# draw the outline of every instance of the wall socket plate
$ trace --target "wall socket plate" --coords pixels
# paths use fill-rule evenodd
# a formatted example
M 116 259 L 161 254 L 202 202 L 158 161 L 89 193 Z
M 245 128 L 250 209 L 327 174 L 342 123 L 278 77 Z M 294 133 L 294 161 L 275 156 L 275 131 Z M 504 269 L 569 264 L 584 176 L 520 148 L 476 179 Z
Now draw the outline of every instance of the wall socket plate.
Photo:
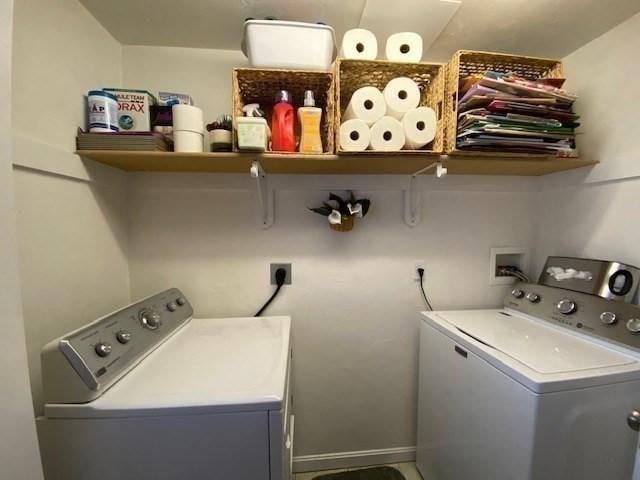
M 270 279 L 271 285 L 277 285 L 276 281 L 275 276 L 276 271 L 280 268 L 284 268 L 287 272 L 285 280 L 284 285 L 292 285 L 292 263 L 270 263 Z
M 417 271 L 419 267 L 420 268 L 423 268 L 425 273 L 424 274 L 425 279 L 427 276 L 427 271 L 426 264 L 425 260 L 414 260 L 414 268 L 413 272 L 414 276 L 414 280 L 419 282 L 420 281 L 420 277 Z

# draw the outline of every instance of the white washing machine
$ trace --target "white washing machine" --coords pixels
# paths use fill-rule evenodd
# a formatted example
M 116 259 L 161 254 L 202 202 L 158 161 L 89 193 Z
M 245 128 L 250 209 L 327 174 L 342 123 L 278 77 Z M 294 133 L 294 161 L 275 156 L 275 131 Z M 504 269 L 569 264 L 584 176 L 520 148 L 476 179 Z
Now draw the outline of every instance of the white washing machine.
M 504 310 L 486 310 L 424 312 L 421 316 L 417 456 L 417 465 L 425 480 L 631 480 L 640 426 L 640 350 L 640 307 L 581 293 L 535 284 L 519 284 L 506 299 Z
M 289 375 L 291 366 L 290 317 L 231 318 L 227 319 L 192 319 L 193 309 L 179 290 L 171 289 L 126 307 L 48 344 L 42 352 L 45 415 L 37 421 L 46 480 L 200 480 L 286 480 L 290 478 L 293 441 L 293 420 Z

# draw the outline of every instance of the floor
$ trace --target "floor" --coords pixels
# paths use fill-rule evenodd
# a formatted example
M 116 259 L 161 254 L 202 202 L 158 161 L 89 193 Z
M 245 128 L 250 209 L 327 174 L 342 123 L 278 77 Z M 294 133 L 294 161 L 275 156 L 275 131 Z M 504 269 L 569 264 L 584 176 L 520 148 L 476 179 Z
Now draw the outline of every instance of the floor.
M 405 476 L 406 480 L 422 480 L 421 476 L 418 472 L 415 466 L 415 463 L 401 463 L 397 464 L 389 464 L 388 466 L 394 467 L 398 470 Z M 341 470 L 327 470 L 329 471 L 316 472 L 312 472 L 300 473 L 295 475 L 295 480 L 312 480 L 316 476 L 321 474 L 332 473 L 336 472 Z

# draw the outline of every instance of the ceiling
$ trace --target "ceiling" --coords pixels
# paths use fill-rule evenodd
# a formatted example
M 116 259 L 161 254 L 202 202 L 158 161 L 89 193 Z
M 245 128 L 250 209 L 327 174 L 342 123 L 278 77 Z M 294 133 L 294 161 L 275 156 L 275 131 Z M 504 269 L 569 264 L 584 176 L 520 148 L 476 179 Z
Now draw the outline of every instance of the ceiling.
M 431 44 L 425 55 L 426 60 L 444 61 L 457 49 L 500 51 L 529 55 L 561 58 L 640 11 L 640 0 L 448 0 L 384 0 L 191 0 L 179 2 L 172 0 L 80 0 L 101 24 L 121 43 L 129 45 L 150 45 L 239 50 L 244 19 L 248 17 L 259 18 L 273 16 L 279 19 L 314 22 L 321 21 L 335 27 L 338 43 L 346 30 L 360 26 L 373 30 L 381 44 L 388 34 L 395 31 L 416 31 L 425 37 L 425 46 Z

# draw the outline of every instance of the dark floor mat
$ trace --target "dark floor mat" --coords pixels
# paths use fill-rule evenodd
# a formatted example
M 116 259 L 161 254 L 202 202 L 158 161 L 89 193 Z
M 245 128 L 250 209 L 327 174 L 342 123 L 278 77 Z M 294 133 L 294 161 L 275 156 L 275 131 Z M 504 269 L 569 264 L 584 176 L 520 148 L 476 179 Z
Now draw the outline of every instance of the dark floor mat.
M 406 480 L 404 476 L 397 469 L 390 467 L 376 467 L 363 469 L 347 471 L 317 476 L 312 480 Z

